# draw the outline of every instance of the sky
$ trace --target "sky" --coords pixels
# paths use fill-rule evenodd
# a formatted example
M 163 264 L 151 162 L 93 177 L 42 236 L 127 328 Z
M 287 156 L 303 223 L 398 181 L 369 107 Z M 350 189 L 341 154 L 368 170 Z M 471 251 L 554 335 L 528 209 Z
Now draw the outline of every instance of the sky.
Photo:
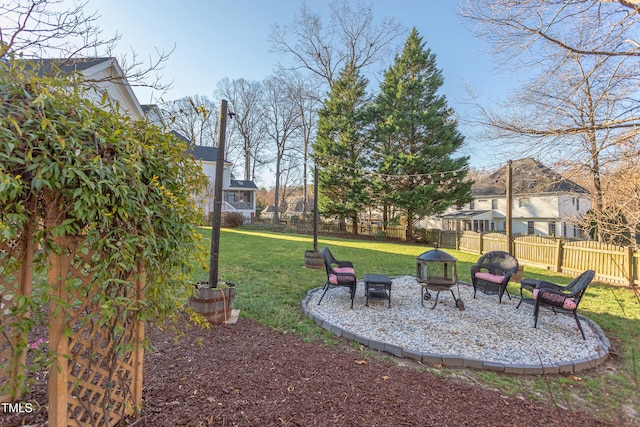
M 122 53 L 135 51 L 140 59 L 152 58 L 156 51 L 173 52 L 160 72 L 165 83 L 172 82 L 172 89 L 166 93 L 153 92 L 147 88 L 135 87 L 134 91 L 142 104 L 157 103 L 187 96 L 202 95 L 219 102 L 213 95 L 217 81 L 223 78 L 235 79 L 262 80 L 273 73 L 278 63 L 286 63 L 287 59 L 271 51 L 269 36 L 273 24 L 290 25 L 304 2 L 300 0 L 248 0 L 241 2 L 214 0 L 185 0 L 179 1 L 157 0 L 89 0 L 85 11 L 97 11 L 100 17 L 97 22 L 107 38 L 117 32 L 122 36 L 115 52 Z M 504 99 L 513 85 L 514 77 L 497 72 L 487 45 L 473 36 L 468 27 L 457 15 L 458 2 L 454 0 L 372 0 L 373 12 L 376 19 L 392 17 L 403 25 L 408 33 L 397 42 L 401 47 L 412 27 L 416 27 L 427 47 L 435 54 L 438 68 L 442 70 L 445 82 L 440 92 L 461 118 L 474 113 L 465 87 L 471 88 L 484 104 Z M 471 166 L 490 170 L 501 166 L 504 161 L 489 154 L 492 150 L 478 149 L 479 143 L 473 140 L 473 129 L 461 125 L 459 129 L 466 137 L 465 148 L 461 154 L 470 156 Z M 329 0 L 307 0 L 306 5 L 328 17 Z M 378 82 L 371 82 L 377 90 Z

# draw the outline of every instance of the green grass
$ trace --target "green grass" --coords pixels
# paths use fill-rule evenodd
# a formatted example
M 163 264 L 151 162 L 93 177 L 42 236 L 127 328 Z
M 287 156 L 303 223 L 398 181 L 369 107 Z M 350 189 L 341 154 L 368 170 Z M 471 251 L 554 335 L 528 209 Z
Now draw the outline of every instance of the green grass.
M 437 367 L 429 369 L 440 375 L 447 375 L 455 379 L 465 378 L 499 390 L 504 393 L 529 398 L 540 398 L 574 410 L 580 408 L 614 420 L 623 412 L 640 411 L 639 374 L 640 303 L 637 290 L 594 283 L 589 287 L 580 307 L 581 313 L 598 323 L 612 343 L 611 361 L 600 368 L 576 375 L 526 376 L 508 375 L 491 372 L 467 370 L 461 376 L 460 371 Z M 223 229 L 221 233 L 219 267 L 220 279 L 238 283 L 234 307 L 240 309 L 242 317 L 250 318 L 283 333 L 294 332 L 309 340 L 320 339 L 328 345 L 343 345 L 341 340 L 317 326 L 302 313 L 301 304 L 308 290 L 322 286 L 326 278 L 324 270 L 313 270 L 304 268 L 304 251 L 312 248 L 312 238 L 308 236 L 238 229 Z M 350 259 L 361 273 L 366 271 L 395 276 L 415 273 L 415 257 L 429 249 L 423 245 L 417 245 L 327 237 L 319 237 L 318 246 L 330 246 L 337 259 Z M 457 268 L 459 279 L 468 281 L 469 268 L 477 260 L 478 255 L 452 250 L 446 250 L 458 259 Z M 561 284 L 567 283 L 573 278 L 544 270 L 525 266 L 525 277 L 542 279 Z M 210 228 L 201 228 L 205 242 L 209 248 Z M 206 271 L 200 271 L 193 280 L 206 280 Z M 511 294 L 519 294 L 518 285 L 510 285 Z

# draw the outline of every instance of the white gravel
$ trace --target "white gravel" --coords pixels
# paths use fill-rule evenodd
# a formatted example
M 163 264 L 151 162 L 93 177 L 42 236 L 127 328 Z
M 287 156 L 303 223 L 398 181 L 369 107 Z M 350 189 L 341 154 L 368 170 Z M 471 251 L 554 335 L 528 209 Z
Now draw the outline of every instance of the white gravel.
M 556 364 L 574 360 L 600 358 L 608 349 L 587 321 L 580 320 L 587 339 L 583 339 L 572 315 L 556 314 L 545 308 L 540 310 L 537 329 L 533 327 L 533 304 L 524 302 L 519 309 L 515 308 L 520 299 L 519 294 L 510 300 L 504 294 L 502 304 L 498 303 L 498 295 L 486 295 L 479 290 L 474 300 L 472 285 L 461 283 L 459 287 L 460 297 L 464 301 L 465 310 L 461 311 L 457 308 L 450 292 L 441 292 L 438 305 L 431 310 L 436 293 L 432 292 L 433 299 L 421 305 L 420 296 L 421 286 L 412 276 L 392 277 L 391 309 L 386 300 L 369 300 L 369 307 L 365 306 L 364 283 L 359 281 L 353 309 L 351 309 L 348 288 L 336 287 L 329 290 L 319 306 L 317 303 L 323 291 L 319 288 L 314 290 L 307 300 L 307 309 L 310 314 L 344 330 L 368 339 L 397 346 L 413 352 L 453 356 L 514 365 L 529 365 Z M 454 292 L 458 295 L 458 289 L 453 287 Z

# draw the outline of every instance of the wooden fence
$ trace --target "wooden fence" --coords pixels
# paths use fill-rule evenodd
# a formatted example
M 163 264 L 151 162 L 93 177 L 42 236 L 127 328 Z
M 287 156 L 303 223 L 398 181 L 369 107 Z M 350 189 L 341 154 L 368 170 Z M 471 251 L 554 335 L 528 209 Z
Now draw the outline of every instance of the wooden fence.
M 242 227 L 258 229 L 278 229 L 282 231 L 287 231 L 305 234 L 311 234 L 313 231 L 313 221 L 281 221 L 280 227 L 274 227 L 271 220 L 255 220 Z M 388 226 L 384 228 L 380 225 L 363 223 L 358 225 L 358 235 L 374 237 L 382 239 L 405 239 L 405 228 L 401 226 Z M 321 221 L 318 225 L 318 232 L 325 234 L 342 234 L 346 236 L 353 234 L 353 226 L 349 223 L 342 224 L 335 222 L 327 222 Z
M 640 284 L 640 254 L 631 247 L 623 247 L 592 241 L 569 241 L 565 239 L 529 235 L 514 237 L 513 242 L 512 253 L 521 264 L 543 268 L 572 275 L 576 275 L 590 268 L 596 272 L 596 280 L 614 284 L 635 285 Z M 506 250 L 506 235 L 499 233 L 479 233 L 471 231 L 463 232 L 441 232 L 439 244 L 443 247 L 455 248 L 463 251 L 480 254 L 496 250 Z

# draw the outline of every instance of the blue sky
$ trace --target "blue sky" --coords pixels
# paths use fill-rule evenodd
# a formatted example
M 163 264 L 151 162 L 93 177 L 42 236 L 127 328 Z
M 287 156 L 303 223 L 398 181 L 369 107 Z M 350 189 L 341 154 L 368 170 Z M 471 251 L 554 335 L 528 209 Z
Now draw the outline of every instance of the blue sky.
M 134 88 L 141 103 L 157 102 L 160 95 L 166 101 L 192 95 L 205 95 L 213 98 L 216 82 L 222 78 L 260 80 L 272 74 L 277 63 L 287 60 L 271 52 L 268 40 L 272 24 L 289 25 L 304 2 L 300 0 L 249 0 L 242 2 L 211 0 L 204 1 L 194 0 L 173 1 L 159 0 L 89 0 L 87 11 L 97 10 L 101 16 L 98 23 L 107 37 L 119 32 L 122 36 L 117 49 L 120 54 L 135 50 L 140 59 L 146 59 L 157 50 L 169 51 L 176 46 L 161 72 L 165 82 L 173 81 L 173 87 L 168 93 L 162 94 L 143 88 Z M 503 99 L 512 85 L 513 76 L 503 75 L 495 70 L 488 48 L 481 40 L 475 39 L 456 13 L 458 2 L 453 0 L 376 0 L 372 2 L 375 18 L 393 17 L 409 30 L 415 26 L 432 52 L 436 55 L 438 67 L 443 71 L 445 83 L 441 91 L 447 98 L 450 105 L 462 116 L 473 113 L 465 87 L 469 86 L 479 95 L 482 102 Z M 472 130 L 461 125 L 461 130 L 468 140 L 463 154 L 471 155 L 471 166 L 490 168 L 499 167 L 503 161 L 486 154 L 490 150 L 478 150 L 472 136 Z M 322 13 L 328 12 L 328 0 L 307 0 L 307 6 Z

